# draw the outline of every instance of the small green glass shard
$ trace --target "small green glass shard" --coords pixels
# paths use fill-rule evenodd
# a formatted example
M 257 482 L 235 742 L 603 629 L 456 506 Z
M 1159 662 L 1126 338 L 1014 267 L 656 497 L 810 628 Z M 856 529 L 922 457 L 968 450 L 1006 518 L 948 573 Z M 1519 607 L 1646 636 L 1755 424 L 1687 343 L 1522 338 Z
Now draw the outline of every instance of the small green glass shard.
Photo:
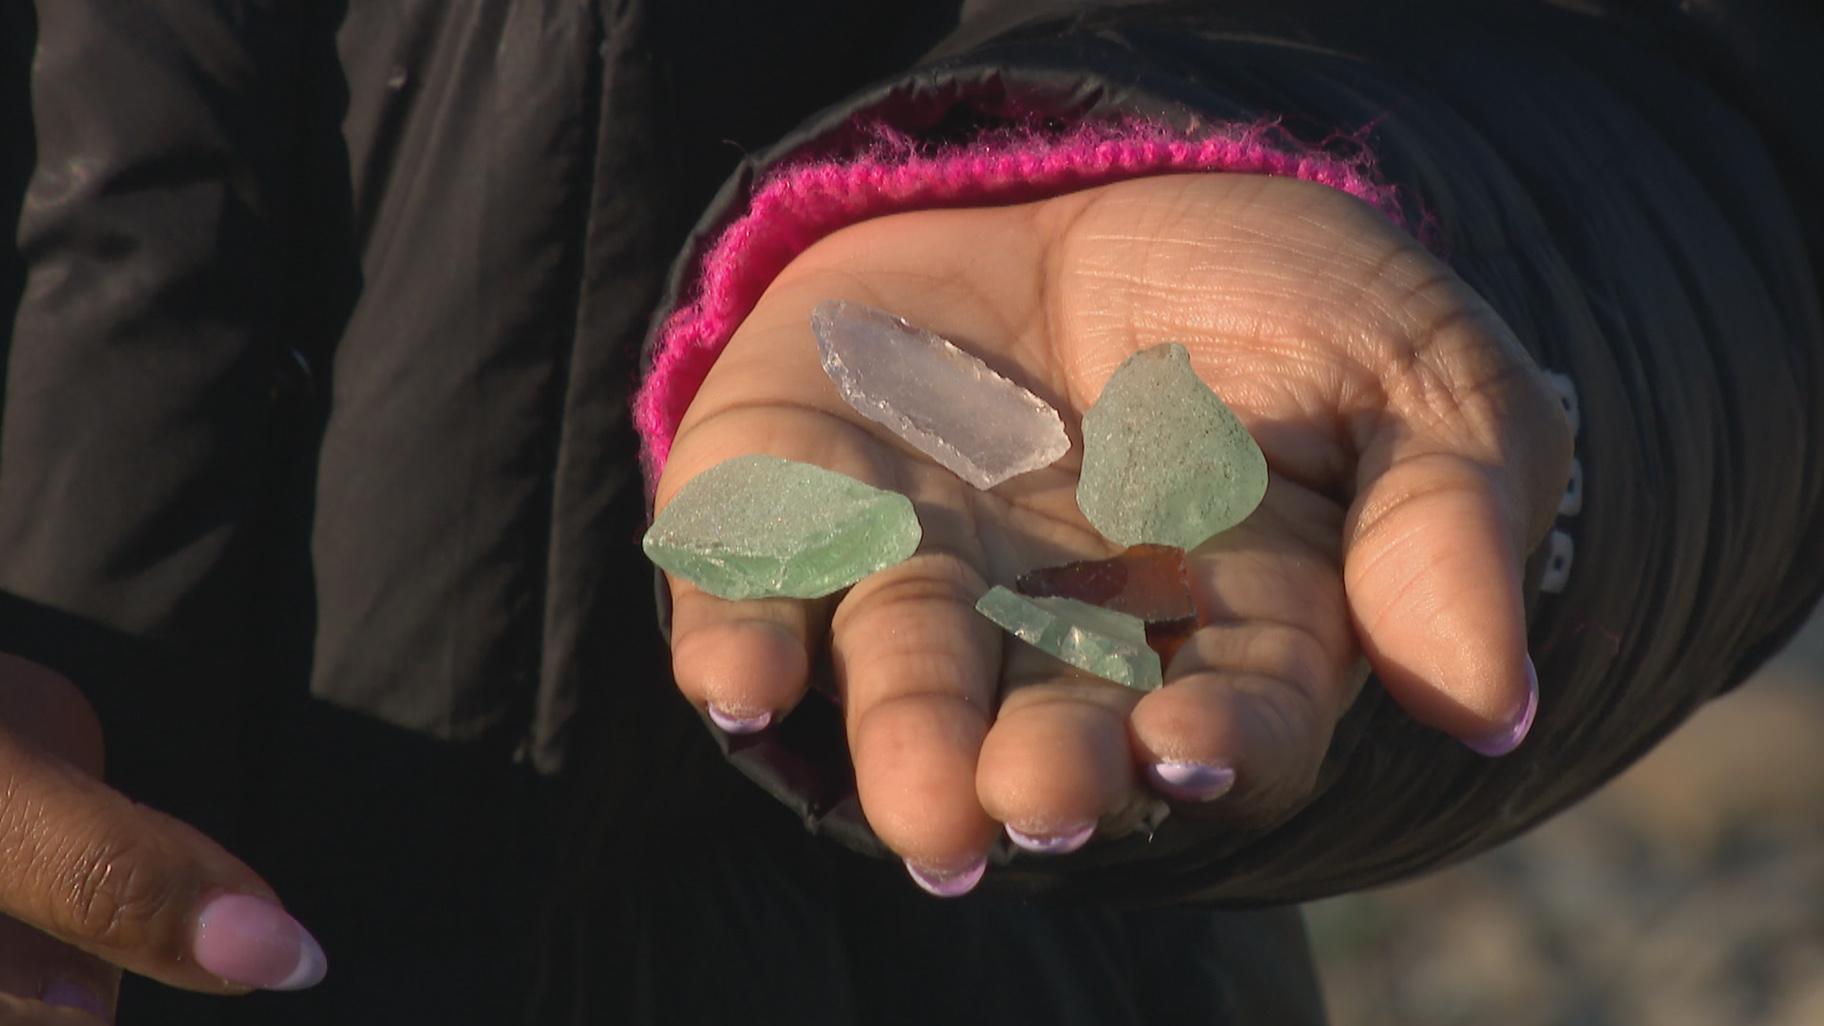
M 647 557 L 670 574 L 685 578 L 715 596 L 733 600 L 769 597 L 817 598 L 841 590 L 870 574 L 908 559 L 916 549 L 922 533 L 910 500 L 818 466 L 764 455 L 751 455 L 728 460 L 691 479 L 655 519 L 642 542 Z
M 1137 352 L 1119 367 L 1083 420 L 1085 452 L 1077 493 L 1079 507 L 1098 532 L 1119 545 L 1159 544 L 1189 549 L 1244 520 L 1263 499 L 1268 481 L 1265 456 L 1234 414 L 1196 374 L 1184 346 L 1169 343 Z
M 1162 670 L 1159 656 L 1148 645 L 1145 626 L 1138 618 L 1067 598 L 1030 598 L 996 585 L 977 602 L 976 610 L 1016 637 L 1079 669 L 1138 690 L 1149 691 L 1162 685 Z
M 1065 597 L 1139 618 L 1144 623 L 1149 644 L 1166 665 L 1200 625 L 1190 582 L 1186 551 L 1170 546 L 1142 545 L 1129 548 L 1107 559 L 1079 561 L 1031 570 L 1017 577 L 1014 590 L 1029 597 Z

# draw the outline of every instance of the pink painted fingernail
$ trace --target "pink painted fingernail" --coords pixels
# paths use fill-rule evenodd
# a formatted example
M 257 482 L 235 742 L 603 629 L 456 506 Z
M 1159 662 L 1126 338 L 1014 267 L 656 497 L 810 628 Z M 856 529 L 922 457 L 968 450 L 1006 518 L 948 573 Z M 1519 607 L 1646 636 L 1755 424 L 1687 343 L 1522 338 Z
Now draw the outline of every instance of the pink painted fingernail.
M 323 980 L 328 965 L 322 948 L 306 929 L 276 904 L 258 897 L 229 893 L 212 898 L 198 915 L 192 944 L 194 959 L 203 969 L 231 983 L 267 990 L 287 991 L 308 988 Z
M 934 896 L 947 898 L 960 896 L 969 892 L 978 884 L 985 872 L 986 860 L 982 857 L 977 857 L 962 866 L 955 868 L 922 867 L 909 860 L 905 860 L 906 869 L 913 880 L 921 889 Z
M 1511 724 L 1484 738 L 1462 742 L 1473 751 L 1490 758 L 1506 755 L 1516 749 L 1528 735 L 1535 719 L 1539 698 L 1539 690 L 1536 669 L 1530 655 L 1526 659 L 1526 674 L 1528 693 L 1525 704 Z
M 768 711 L 751 717 L 738 717 L 723 711 L 711 702 L 706 708 L 710 719 L 721 729 L 728 734 L 743 735 L 756 733 L 768 727 L 772 720 L 772 713 Z
M 1167 761 L 1150 765 L 1145 769 L 1153 788 L 1170 798 L 1181 801 L 1206 802 L 1221 797 L 1233 787 L 1236 775 L 1234 769 L 1225 765 L 1178 761 Z
M 1045 834 L 1029 834 L 1019 830 L 1010 824 L 1005 825 L 1005 833 L 1015 845 L 1027 851 L 1047 855 L 1064 854 L 1078 850 L 1095 834 L 1096 826 L 1094 821 L 1053 833 Z
M 45 1005 L 71 1009 L 91 1015 L 105 1022 L 110 1021 L 105 1001 L 100 993 L 88 986 L 69 979 L 58 979 L 45 988 L 38 999 Z

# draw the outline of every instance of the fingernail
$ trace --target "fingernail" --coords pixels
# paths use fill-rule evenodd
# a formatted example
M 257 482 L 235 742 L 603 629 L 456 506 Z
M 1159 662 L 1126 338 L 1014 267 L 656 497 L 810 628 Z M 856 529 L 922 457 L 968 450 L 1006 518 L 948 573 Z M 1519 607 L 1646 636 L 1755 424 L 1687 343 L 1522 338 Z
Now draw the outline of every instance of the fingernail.
M 985 872 L 986 858 L 977 857 L 959 868 L 920 867 L 910 860 L 905 861 L 906 869 L 915 883 L 926 892 L 938 897 L 956 897 L 967 893 L 975 887 Z
M 1220 797 L 1231 789 L 1235 781 L 1235 770 L 1229 766 L 1191 762 L 1169 761 L 1152 764 L 1146 768 L 1147 775 L 1154 788 L 1169 797 L 1181 801 L 1207 802 Z
M 327 967 L 326 956 L 317 941 L 297 921 L 272 902 L 245 894 L 223 894 L 209 901 L 198 916 L 193 942 L 193 953 L 198 965 L 228 982 L 266 990 L 300 990 L 314 985 L 324 978 Z
M 1525 660 L 1528 694 L 1525 704 L 1517 718 L 1508 726 L 1482 739 L 1464 740 L 1464 744 L 1476 753 L 1492 758 L 1505 755 L 1516 749 L 1529 733 L 1537 712 L 1539 693 L 1536 669 L 1530 655 Z
M 743 718 L 732 715 L 721 710 L 714 703 L 707 704 L 707 711 L 710 718 L 720 729 L 729 734 L 742 735 L 756 733 L 766 728 L 772 722 L 772 715 L 770 711 L 760 713 L 756 716 Z
M 1079 849 L 1092 837 L 1096 829 L 1096 823 L 1092 822 L 1057 833 L 1040 835 L 1022 832 L 1010 824 L 1005 826 L 1005 832 L 1013 843 L 1024 850 L 1041 854 L 1065 854 Z
M 105 1000 L 97 991 L 85 985 L 69 979 L 58 979 L 47 986 L 39 998 L 42 1003 L 51 1006 L 71 1009 L 83 1012 L 105 1021 L 109 1018 Z

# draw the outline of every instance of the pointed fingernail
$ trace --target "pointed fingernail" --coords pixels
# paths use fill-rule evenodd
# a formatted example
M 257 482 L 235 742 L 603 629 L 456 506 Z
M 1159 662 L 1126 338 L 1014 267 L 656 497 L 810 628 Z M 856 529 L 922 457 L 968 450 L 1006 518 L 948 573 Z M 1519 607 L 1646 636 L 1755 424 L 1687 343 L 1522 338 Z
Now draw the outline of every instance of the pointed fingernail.
M 757 733 L 769 726 L 772 720 L 772 713 L 768 711 L 751 717 L 738 717 L 723 711 L 711 702 L 706 706 L 709 717 L 720 729 L 729 734 L 740 735 Z
M 960 896 L 972 890 L 982 878 L 986 865 L 986 858 L 978 857 L 963 865 L 953 868 L 922 867 L 909 860 L 905 860 L 905 866 L 911 878 L 921 889 L 934 896 L 947 898 Z
M 1182 801 L 1203 802 L 1214 800 L 1227 793 L 1234 784 L 1236 775 L 1233 768 L 1223 765 L 1192 762 L 1168 761 L 1153 764 L 1147 767 L 1146 773 L 1154 789 L 1171 798 Z
M 224 894 L 209 901 L 198 916 L 192 943 L 194 959 L 203 969 L 231 983 L 267 990 L 300 990 L 314 985 L 324 978 L 327 968 L 326 956 L 318 943 L 302 925 L 273 902 L 248 895 Z
M 69 979 L 58 979 L 45 988 L 39 998 L 44 1005 L 72 1009 L 86 1013 L 104 1021 L 110 1021 L 105 1000 L 100 993 L 88 986 Z
M 1006 834 L 1015 845 L 1029 852 L 1052 855 L 1073 852 L 1084 846 L 1095 833 L 1097 823 L 1091 822 L 1053 833 L 1039 834 L 1029 834 L 1019 830 L 1010 824 L 1004 826 Z
M 1466 747 L 1479 754 L 1491 758 L 1505 755 L 1516 749 L 1530 732 L 1537 712 L 1539 697 L 1539 691 L 1536 668 L 1529 654 L 1525 662 L 1528 694 L 1524 705 L 1514 720 L 1507 726 L 1484 738 L 1463 741 Z

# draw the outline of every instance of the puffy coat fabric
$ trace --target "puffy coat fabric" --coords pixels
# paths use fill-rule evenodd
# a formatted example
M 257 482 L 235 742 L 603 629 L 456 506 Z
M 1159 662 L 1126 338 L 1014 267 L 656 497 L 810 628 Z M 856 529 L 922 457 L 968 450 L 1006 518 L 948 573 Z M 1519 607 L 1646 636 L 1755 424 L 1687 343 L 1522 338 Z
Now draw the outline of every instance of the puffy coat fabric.
M 0 8 L 0 204 L 16 228 L 0 257 L 6 352 L 0 431 L 0 646 L 71 675 L 102 713 L 116 786 L 206 828 L 268 877 L 331 952 L 331 978 L 314 992 L 221 1002 L 132 985 L 122 1022 L 879 1022 L 1306 1023 L 1322 1017 L 1295 914 L 1237 907 L 1303 900 L 1433 867 L 1498 842 L 1590 791 L 1780 644 L 1820 586 L 1820 318 L 1812 242 L 1820 236 L 1817 23 L 1750 4 L 1325 3 L 909 3 L 527 0 L 287 3 L 282 0 L 46 0 Z M 1532 598 L 1543 699 L 1533 742 L 1490 763 L 1408 723 L 1370 688 L 1345 722 L 1313 802 L 1289 822 L 1257 835 L 1212 835 L 1188 819 L 1045 866 L 1007 864 L 967 900 L 928 902 L 869 850 L 830 711 L 812 701 L 758 746 L 715 740 L 671 689 L 638 534 L 645 514 L 631 397 L 719 266 L 752 287 L 771 265 L 720 245 L 768 185 L 803 169 L 962 150 L 1013 130 L 1038 146 L 1088 126 L 1140 126 L 1184 139 L 1270 122 L 1274 152 L 1357 173 L 1504 315 L 1541 361 L 1576 383 L 1584 504 L 1560 524 L 1576 551 L 1568 586 Z M 755 225 L 763 246 L 797 245 L 771 219 Z M 894 208 L 892 197 L 859 197 L 855 217 Z M 978 187 L 942 202 L 1006 201 Z M 910 144 L 883 155 L 882 130 Z

